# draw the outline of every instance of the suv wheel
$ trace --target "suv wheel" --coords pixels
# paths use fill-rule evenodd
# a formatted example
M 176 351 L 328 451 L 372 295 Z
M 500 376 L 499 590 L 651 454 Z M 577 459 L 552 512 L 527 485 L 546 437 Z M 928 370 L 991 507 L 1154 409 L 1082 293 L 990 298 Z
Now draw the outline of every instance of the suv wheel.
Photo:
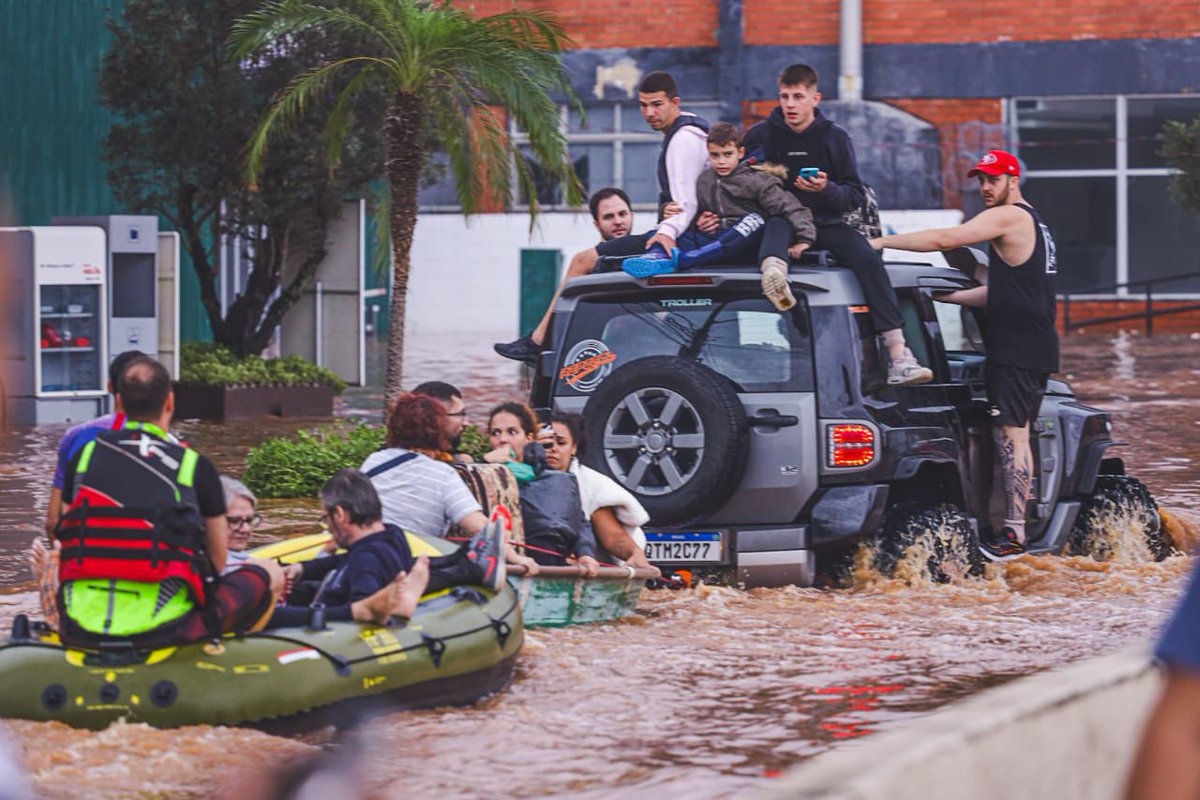
M 926 579 L 941 583 L 949 583 L 969 576 L 982 574 L 983 564 L 977 536 L 969 518 L 954 505 L 946 504 L 929 506 L 913 503 L 906 503 L 891 507 L 887 515 L 875 551 L 875 567 L 882 575 L 904 579 L 911 584 Z
M 1070 554 L 1091 556 L 1097 561 L 1108 561 L 1126 554 L 1129 549 L 1126 536 L 1130 534 L 1143 536 L 1148 555 L 1153 561 L 1162 561 L 1172 553 L 1173 549 L 1163 528 L 1157 505 L 1146 486 L 1133 477 L 1121 475 L 1099 475 L 1092 496 L 1085 499 L 1070 535 L 1069 548 Z M 1140 549 L 1135 541 L 1131 556 Z
M 724 377 L 694 361 L 680 357 L 654 356 L 633 361 L 612 372 L 589 401 L 584 413 L 589 465 L 609 476 L 634 494 L 648 511 L 654 524 L 662 526 L 685 525 L 720 508 L 737 488 L 744 472 L 749 448 L 749 433 L 744 410 L 732 384 Z

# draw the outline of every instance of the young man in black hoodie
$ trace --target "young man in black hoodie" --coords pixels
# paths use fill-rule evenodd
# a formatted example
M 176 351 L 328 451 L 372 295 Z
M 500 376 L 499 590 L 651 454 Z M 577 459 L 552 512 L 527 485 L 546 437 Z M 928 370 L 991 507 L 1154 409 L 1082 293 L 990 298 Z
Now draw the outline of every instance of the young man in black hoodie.
M 786 257 L 799 258 L 812 243 L 815 233 L 811 212 L 784 188 L 778 177 L 755 169 L 744 161 L 745 153 L 738 128 L 727 122 L 717 122 L 708 131 L 707 144 L 710 166 L 697 180 L 696 193 L 699 213 L 696 224 L 677 240 L 679 246 L 668 253 L 665 248 L 652 248 L 645 256 L 626 259 L 622 267 L 627 274 L 641 278 L 745 256 L 756 250 L 763 275 L 764 294 L 783 312 L 797 304 L 788 284 Z M 783 217 L 789 224 L 785 226 L 766 226 L 765 219 Z M 777 238 L 763 238 L 767 230 L 780 233 Z
M 843 215 L 862 206 L 865 198 L 850 134 L 824 117 L 817 107 L 821 98 L 816 70 L 804 64 L 792 64 L 782 71 L 778 80 L 780 104 L 767 119 L 748 130 L 744 140 L 746 152 L 787 168 L 786 186 L 813 212 L 817 233 L 813 249 L 826 249 L 853 271 L 863 289 L 873 325 L 887 347 L 891 361 L 887 383 L 894 385 L 924 384 L 932 379 L 932 371 L 918 363 L 906 346 L 902 329 L 903 321 L 880 254 L 869 245 L 865 237 L 845 223 Z M 807 171 L 816 168 L 816 176 Z M 786 222 L 767 222 L 778 225 Z

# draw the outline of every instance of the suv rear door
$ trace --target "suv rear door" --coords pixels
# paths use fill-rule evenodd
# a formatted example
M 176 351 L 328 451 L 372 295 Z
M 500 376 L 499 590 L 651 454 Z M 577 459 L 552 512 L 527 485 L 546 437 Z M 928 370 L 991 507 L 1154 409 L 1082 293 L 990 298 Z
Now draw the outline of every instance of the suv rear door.
M 727 283 L 719 287 L 666 287 L 580 296 L 572 312 L 553 377 L 553 406 L 564 411 L 582 413 L 592 393 L 618 368 L 647 356 L 669 356 L 696 361 L 731 382 L 750 422 L 750 459 L 731 500 L 706 519 L 707 524 L 774 524 L 794 521 L 816 487 L 818 472 L 812 342 L 808 310 L 802 296 L 796 308 L 781 314 L 764 298 L 755 284 Z M 638 487 L 627 486 L 636 496 Z

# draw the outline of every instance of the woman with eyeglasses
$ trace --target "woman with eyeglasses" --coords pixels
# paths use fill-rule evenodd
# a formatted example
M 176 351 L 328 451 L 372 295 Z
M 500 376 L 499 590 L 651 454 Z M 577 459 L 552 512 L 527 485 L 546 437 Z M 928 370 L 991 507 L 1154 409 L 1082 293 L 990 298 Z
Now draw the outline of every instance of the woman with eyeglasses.
M 240 480 L 222 475 L 220 479 L 226 502 L 226 517 L 229 533 L 226 572 L 236 569 L 250 559 L 248 551 L 250 538 L 261 519 L 257 511 L 257 499 L 253 492 Z

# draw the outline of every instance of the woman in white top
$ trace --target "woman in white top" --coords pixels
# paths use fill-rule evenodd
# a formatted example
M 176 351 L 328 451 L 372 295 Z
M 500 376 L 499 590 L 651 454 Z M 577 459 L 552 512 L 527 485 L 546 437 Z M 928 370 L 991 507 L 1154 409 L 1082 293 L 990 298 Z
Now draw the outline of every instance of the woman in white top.
M 577 457 L 583 452 L 582 419 L 577 415 L 555 415 L 551 418 L 553 441 L 547 443 L 547 463 L 551 468 L 570 472 L 577 477 L 584 512 L 590 519 L 597 542 L 614 557 L 632 566 L 657 570 L 647 559 L 644 551 L 646 542 L 641 526 L 649 522 L 649 515 L 633 495 L 609 477 L 580 463 Z

